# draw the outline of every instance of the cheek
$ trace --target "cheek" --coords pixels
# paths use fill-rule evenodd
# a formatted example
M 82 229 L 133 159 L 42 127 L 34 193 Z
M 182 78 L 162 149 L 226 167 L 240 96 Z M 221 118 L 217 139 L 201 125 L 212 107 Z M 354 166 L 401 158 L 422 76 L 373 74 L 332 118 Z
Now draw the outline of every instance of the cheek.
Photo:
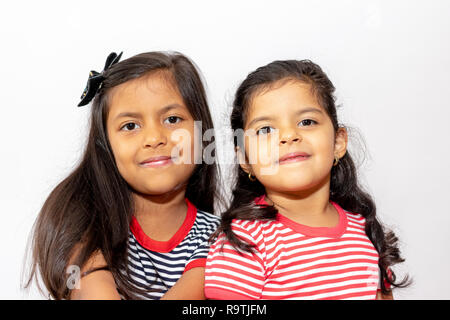
M 278 140 L 274 139 L 269 135 L 265 136 L 254 136 L 246 138 L 245 149 L 247 152 L 247 160 L 252 166 L 263 167 L 272 166 L 275 161 L 279 158 L 279 151 Z
M 323 162 L 327 164 L 333 162 L 334 158 L 334 150 L 335 140 L 333 132 L 325 132 L 320 135 L 318 135 L 312 139 L 311 138 L 311 143 L 315 150 L 314 149 L 315 156 Z
M 114 138 L 110 139 L 110 143 L 112 151 L 117 167 L 119 171 L 122 176 L 127 176 L 127 168 L 132 164 L 134 164 L 134 154 L 135 156 L 134 148 L 134 144 L 132 141 L 128 141 L 124 142 Z
M 197 147 L 195 147 L 194 138 L 194 132 L 187 130 L 178 130 L 174 132 L 170 135 L 170 145 L 171 143 L 170 152 L 171 156 L 177 159 L 177 163 L 191 164 L 194 163 L 194 152 L 198 150 L 201 154 L 201 144 Z

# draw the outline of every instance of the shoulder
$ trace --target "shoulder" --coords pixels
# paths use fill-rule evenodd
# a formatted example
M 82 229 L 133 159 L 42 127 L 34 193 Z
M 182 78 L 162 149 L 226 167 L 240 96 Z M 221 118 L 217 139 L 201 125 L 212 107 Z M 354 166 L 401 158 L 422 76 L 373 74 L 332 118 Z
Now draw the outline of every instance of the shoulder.
M 204 230 L 215 231 L 220 223 L 220 218 L 210 213 L 201 210 L 197 210 L 197 213 L 195 221 L 196 227 L 202 230 Z
M 339 205 L 338 203 L 334 202 L 332 202 L 335 206 L 338 211 L 345 215 L 346 220 L 347 220 L 349 225 L 364 227 L 365 225 L 366 220 L 361 214 L 347 210 Z
M 265 238 L 269 235 L 269 231 L 273 228 L 270 227 L 275 223 L 275 221 L 255 220 L 251 220 L 233 219 L 231 225 L 232 230 L 235 235 L 242 240 L 255 244 L 259 246 L 265 242 Z
M 107 264 L 102 253 L 99 250 L 92 255 L 80 270 L 78 281 L 72 289 L 70 295 L 70 299 L 77 300 L 86 300 L 90 299 L 103 300 L 107 300 L 120 299 L 112 273 L 107 270 Z
M 266 264 L 267 248 L 266 243 L 267 239 L 266 235 L 267 225 L 273 221 L 249 220 L 233 219 L 231 225 L 231 229 L 234 236 L 234 239 L 226 235 L 225 232 L 221 232 L 213 244 L 212 244 L 209 256 L 209 261 L 222 261 L 232 259 L 237 263 L 243 263 L 253 265 L 259 272 L 264 269 Z M 240 242 L 243 246 L 236 244 Z
M 346 230 L 352 234 L 364 234 L 366 237 L 366 229 L 365 231 L 366 223 L 366 219 L 361 214 L 353 212 L 343 209 L 341 209 L 344 214 L 345 214 L 346 222 Z
M 366 222 L 366 220 L 361 214 L 348 211 L 344 210 L 345 215 L 346 213 L 347 220 L 349 225 L 359 226 L 360 227 L 364 227 Z
M 232 222 L 231 227 L 232 225 L 232 230 L 241 231 L 242 231 L 253 234 L 254 233 L 259 233 L 263 232 L 266 228 L 270 227 L 275 221 L 269 220 L 270 221 L 262 220 L 249 220 L 237 219 L 233 219 Z
M 188 233 L 185 238 L 184 243 L 189 243 L 190 246 L 195 242 L 203 246 L 205 242 L 208 242 L 210 237 L 217 229 L 220 223 L 220 218 L 210 213 L 201 210 L 197 210 L 195 220 Z

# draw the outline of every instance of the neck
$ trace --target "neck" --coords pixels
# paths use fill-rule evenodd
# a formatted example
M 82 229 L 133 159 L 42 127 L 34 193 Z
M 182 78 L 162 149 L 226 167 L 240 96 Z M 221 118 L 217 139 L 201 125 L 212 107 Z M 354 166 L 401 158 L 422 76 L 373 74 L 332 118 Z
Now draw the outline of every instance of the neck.
M 330 179 L 328 178 L 321 183 L 311 188 L 303 190 L 291 192 L 286 192 L 266 189 L 266 198 L 268 203 L 275 206 L 281 214 L 290 217 L 296 217 L 300 218 L 304 216 L 310 216 L 308 217 L 317 216 L 315 217 L 323 216 L 329 213 L 330 209 L 329 197 L 330 187 Z
M 171 192 L 165 193 L 161 195 L 150 195 L 139 193 L 134 193 L 133 196 L 135 207 L 134 214 L 138 219 L 138 217 L 157 218 L 164 215 L 167 219 L 168 213 L 172 213 L 176 215 L 179 212 L 185 212 L 187 207 L 185 200 L 185 194 L 186 188 L 181 188 Z

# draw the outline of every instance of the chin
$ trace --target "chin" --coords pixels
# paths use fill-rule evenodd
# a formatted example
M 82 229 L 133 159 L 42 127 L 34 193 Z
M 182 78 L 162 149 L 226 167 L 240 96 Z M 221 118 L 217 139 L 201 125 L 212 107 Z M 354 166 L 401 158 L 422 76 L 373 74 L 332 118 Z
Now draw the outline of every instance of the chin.
M 315 184 L 312 180 L 301 178 L 294 176 L 288 179 L 276 179 L 276 178 L 269 183 L 266 184 L 263 180 L 262 183 L 267 188 L 274 190 L 276 190 L 279 192 L 301 192 L 313 188 Z
M 156 196 L 166 194 L 172 192 L 176 189 L 177 185 L 178 184 L 172 183 L 174 184 L 167 183 L 163 183 L 165 184 L 160 184 L 156 185 L 152 184 L 153 185 L 135 186 L 137 187 L 132 186 L 135 191 L 143 195 L 147 195 Z

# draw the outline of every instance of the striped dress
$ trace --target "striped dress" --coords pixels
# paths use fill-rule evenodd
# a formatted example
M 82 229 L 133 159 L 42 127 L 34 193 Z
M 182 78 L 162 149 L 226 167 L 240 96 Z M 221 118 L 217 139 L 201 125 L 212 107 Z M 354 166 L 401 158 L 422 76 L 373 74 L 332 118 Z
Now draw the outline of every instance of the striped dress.
M 339 224 L 333 228 L 321 227 L 310 227 L 297 223 L 278 213 L 274 221 L 241 220 L 235 219 L 232 223 L 232 229 L 239 238 L 256 246 L 252 253 L 238 251 L 232 247 L 222 233 L 211 247 L 207 260 L 205 274 L 205 296 L 210 299 L 376 299 L 379 279 L 378 253 L 364 231 L 365 220 L 361 215 L 345 211 L 337 203 L 332 203 L 339 213 Z M 257 204 L 265 203 L 264 196 L 255 200 Z
M 186 217 L 182 225 L 170 240 L 166 241 L 156 241 L 147 236 L 140 226 L 137 220 L 133 217 L 130 227 L 128 250 L 128 266 L 131 274 L 132 282 L 136 283 L 142 288 L 150 285 L 151 289 L 141 299 L 160 299 L 176 282 L 181 277 L 183 273 L 195 267 L 204 267 L 209 248 L 208 240 L 210 236 L 216 229 L 219 223 L 219 218 L 211 214 L 198 210 L 187 198 L 185 200 L 188 206 Z

